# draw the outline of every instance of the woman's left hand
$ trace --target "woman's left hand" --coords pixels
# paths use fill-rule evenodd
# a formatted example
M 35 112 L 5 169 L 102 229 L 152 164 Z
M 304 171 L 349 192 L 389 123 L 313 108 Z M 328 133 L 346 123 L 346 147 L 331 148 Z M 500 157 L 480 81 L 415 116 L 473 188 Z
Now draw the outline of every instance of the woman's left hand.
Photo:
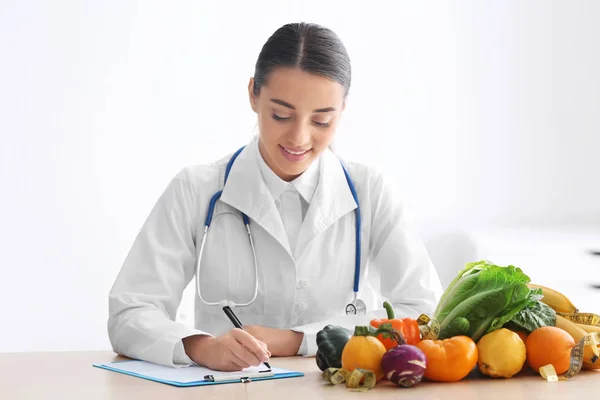
M 245 325 L 244 329 L 253 336 L 266 344 L 272 356 L 277 356 L 281 357 L 288 356 L 293 356 L 297 355 L 303 339 L 303 333 L 293 331 L 267 327 L 256 325 Z

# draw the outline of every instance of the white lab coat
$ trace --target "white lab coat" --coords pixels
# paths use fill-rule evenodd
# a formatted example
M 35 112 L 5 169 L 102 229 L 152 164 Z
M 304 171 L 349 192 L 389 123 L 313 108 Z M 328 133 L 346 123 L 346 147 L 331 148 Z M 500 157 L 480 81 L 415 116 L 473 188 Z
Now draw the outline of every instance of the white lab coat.
M 108 331 L 113 350 L 122 355 L 170 366 L 184 366 L 192 363 L 183 350 L 182 337 L 201 333 L 219 335 L 231 329 L 232 324 L 219 306 L 207 306 L 195 297 L 195 329 L 176 321 L 176 314 L 184 290 L 195 276 L 195 265 L 209 202 L 215 192 L 224 189 L 216 207 L 203 255 L 200 281 L 203 297 L 209 301 L 232 300 L 241 304 L 252 297 L 254 286 L 253 260 L 245 228 L 239 215 L 241 210 L 249 216 L 259 268 L 258 297 L 250 307 L 234 309 L 241 322 L 304 332 L 305 356 L 316 354 L 316 333 L 329 323 L 353 328 L 357 323 L 366 325 L 373 316 L 385 316 L 381 303 L 386 299 L 392 303 L 398 316 L 416 317 L 421 313 L 432 313 L 442 293 L 441 285 L 435 269 L 401 199 L 384 176 L 371 167 L 356 163 L 344 163 L 356 187 L 362 218 L 362 249 L 359 298 L 366 302 L 368 314 L 363 316 L 345 316 L 345 307 L 352 300 L 355 263 L 355 204 L 338 157 L 328 150 L 322 154 L 319 182 L 299 233 L 295 251 L 290 251 L 281 217 L 260 174 L 255 137 L 236 159 L 223 189 L 223 177 L 231 154 L 212 164 L 184 168 L 170 183 L 152 210 L 135 241 L 110 292 Z

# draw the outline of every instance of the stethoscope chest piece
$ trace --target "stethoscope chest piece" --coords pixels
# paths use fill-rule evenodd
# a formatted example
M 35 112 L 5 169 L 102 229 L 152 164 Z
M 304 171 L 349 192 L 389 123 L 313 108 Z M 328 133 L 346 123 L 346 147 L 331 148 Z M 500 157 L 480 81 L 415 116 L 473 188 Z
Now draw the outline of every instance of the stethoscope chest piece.
M 346 306 L 346 314 L 349 315 L 365 315 L 366 313 L 366 305 L 361 299 L 355 298 L 353 301 Z

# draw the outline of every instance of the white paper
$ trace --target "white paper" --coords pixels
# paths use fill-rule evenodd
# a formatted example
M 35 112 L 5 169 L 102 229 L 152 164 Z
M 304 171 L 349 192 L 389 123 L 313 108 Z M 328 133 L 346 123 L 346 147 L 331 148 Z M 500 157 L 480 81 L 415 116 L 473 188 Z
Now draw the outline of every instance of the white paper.
M 229 376 L 233 379 L 243 376 L 246 377 L 261 376 L 260 371 L 269 371 L 264 365 L 257 367 L 250 367 L 240 371 L 229 372 L 217 371 L 198 366 L 194 366 L 179 368 L 173 368 L 142 361 L 135 360 L 129 361 L 109 363 L 104 365 L 121 371 L 134 373 L 160 380 L 181 383 L 186 383 L 204 381 L 206 375 L 212 375 L 216 378 L 226 377 Z M 270 369 L 274 374 L 279 373 L 288 372 L 287 370 L 283 370 L 276 368 Z

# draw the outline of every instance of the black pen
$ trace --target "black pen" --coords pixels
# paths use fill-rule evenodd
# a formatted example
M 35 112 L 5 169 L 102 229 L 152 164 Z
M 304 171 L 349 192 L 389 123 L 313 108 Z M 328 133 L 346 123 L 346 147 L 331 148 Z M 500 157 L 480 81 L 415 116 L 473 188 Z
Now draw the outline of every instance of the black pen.
M 243 330 L 243 327 L 241 322 L 234 313 L 232 309 L 228 306 L 223 306 L 223 310 L 235 327 Z M 267 368 L 271 369 L 271 367 L 268 362 L 263 362 L 266 367 L 267 365 Z

